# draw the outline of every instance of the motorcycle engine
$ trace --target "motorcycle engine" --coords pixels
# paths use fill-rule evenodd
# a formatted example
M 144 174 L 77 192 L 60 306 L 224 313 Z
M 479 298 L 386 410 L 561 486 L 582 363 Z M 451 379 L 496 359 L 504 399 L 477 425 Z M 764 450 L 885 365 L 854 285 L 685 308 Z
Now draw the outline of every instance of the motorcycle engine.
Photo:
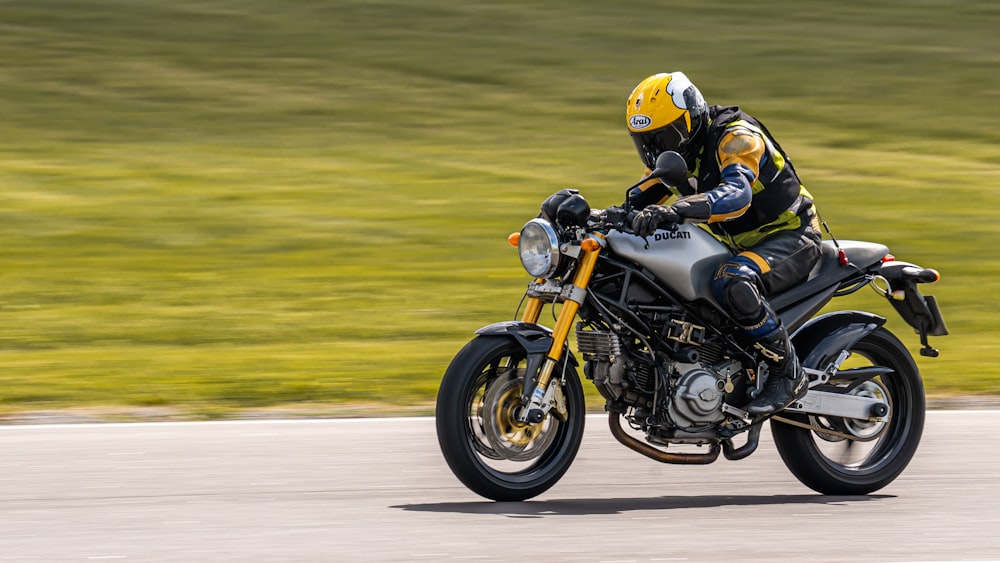
M 584 369 L 585 376 L 593 381 L 600 394 L 611 402 L 620 402 L 630 406 L 652 408 L 656 381 L 656 371 L 654 366 L 647 362 L 627 360 L 623 344 L 617 335 L 611 332 L 587 330 L 578 330 L 576 334 L 579 351 L 585 360 Z
M 702 363 L 669 362 L 661 367 L 668 373 L 672 392 L 669 397 L 660 396 L 657 406 L 657 369 L 647 357 L 626 353 L 624 342 L 612 332 L 579 329 L 576 334 L 579 351 L 585 360 L 584 373 L 595 385 L 602 396 L 612 404 L 634 407 L 637 412 L 649 413 L 643 417 L 646 423 L 665 429 L 703 429 L 725 419 L 725 414 L 721 408 L 727 393 L 731 391 L 732 383 L 728 376 L 740 370 L 739 363 L 731 360 L 718 362 L 707 367 Z
M 722 420 L 725 414 L 720 409 L 724 399 L 725 382 L 719 375 L 696 364 L 677 364 L 677 378 L 675 390 L 668 409 L 672 420 L 681 428 L 709 425 Z

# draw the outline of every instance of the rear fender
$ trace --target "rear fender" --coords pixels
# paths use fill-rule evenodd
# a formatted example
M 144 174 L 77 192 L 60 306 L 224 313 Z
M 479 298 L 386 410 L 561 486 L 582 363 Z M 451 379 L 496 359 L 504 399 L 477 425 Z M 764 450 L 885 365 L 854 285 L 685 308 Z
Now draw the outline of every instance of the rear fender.
M 842 352 L 848 350 L 863 338 L 884 324 L 886 319 L 877 315 L 860 311 L 838 311 L 819 316 L 806 323 L 792 335 L 792 342 L 803 367 L 824 371 L 837 362 Z
M 846 353 L 862 339 L 883 325 L 887 319 L 870 313 L 857 311 L 839 311 L 820 316 L 807 323 L 791 337 L 804 369 L 815 370 L 813 385 L 824 383 L 832 376 L 846 358 Z M 822 391 L 812 387 L 805 396 L 786 411 L 816 415 L 864 420 L 878 420 L 888 412 L 888 407 L 881 398 L 858 396 L 850 393 Z M 843 375 L 850 374 L 857 378 L 857 385 L 875 376 L 893 371 L 887 367 L 876 367 L 844 370 Z

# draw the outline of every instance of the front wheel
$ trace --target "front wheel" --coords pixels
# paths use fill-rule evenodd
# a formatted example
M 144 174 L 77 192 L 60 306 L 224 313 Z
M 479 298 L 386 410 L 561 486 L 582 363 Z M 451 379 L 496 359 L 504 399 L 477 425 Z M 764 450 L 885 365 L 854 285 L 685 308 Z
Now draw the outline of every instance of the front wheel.
M 534 424 L 518 422 L 516 415 L 520 407 L 527 357 L 523 347 L 508 336 L 480 336 L 468 343 L 452 361 L 443 378 L 437 399 L 436 426 L 439 445 L 447 463 L 458 479 L 476 494 L 497 501 L 520 501 L 539 495 L 554 485 L 571 465 L 582 440 L 585 418 L 584 394 L 576 370 L 570 365 L 559 365 L 549 385 L 557 385 L 556 398 L 560 408 L 553 408 L 541 422 Z
M 812 430 L 772 420 L 771 429 L 778 452 L 789 470 L 805 485 L 818 492 L 829 495 L 866 495 L 886 486 L 902 472 L 914 455 L 921 438 L 925 414 L 925 399 L 922 381 L 917 367 L 905 346 L 889 330 L 878 328 L 861 339 L 849 350 L 852 358 L 842 366 L 842 373 L 850 373 L 843 368 L 874 366 L 888 367 L 893 371 L 862 382 L 841 382 L 846 393 L 882 399 L 889 407 L 889 414 L 874 420 L 782 414 L 778 415 L 809 426 Z

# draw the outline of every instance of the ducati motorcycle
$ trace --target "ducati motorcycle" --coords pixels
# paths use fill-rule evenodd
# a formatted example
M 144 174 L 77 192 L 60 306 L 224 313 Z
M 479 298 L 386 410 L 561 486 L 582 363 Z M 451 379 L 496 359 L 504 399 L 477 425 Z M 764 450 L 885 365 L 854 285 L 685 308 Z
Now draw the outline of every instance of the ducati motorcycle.
M 884 326 L 886 318 L 856 309 L 816 314 L 833 299 L 869 286 L 885 297 L 920 338 L 922 356 L 937 357 L 927 338 L 948 334 L 935 298 L 922 295 L 917 285 L 939 280 L 938 272 L 894 259 L 881 243 L 823 240 L 821 258 L 803 283 L 767 299 L 790 334 L 809 383 L 806 396 L 773 415 L 752 416 L 743 409 L 763 389 L 768 365 L 760 352 L 719 305 L 709 287 L 716 268 L 734 255 L 730 249 L 698 224 L 681 224 L 644 238 L 632 234 L 629 194 L 638 184 L 627 189 L 624 206 L 594 211 L 576 190 L 564 190 L 545 201 L 541 214 L 509 238 L 532 280 L 527 286 L 520 319 L 487 325 L 455 356 L 442 378 L 436 405 L 436 430 L 441 451 L 454 475 L 472 491 L 495 501 L 522 501 L 550 489 L 570 467 L 583 437 L 586 409 L 580 374 L 593 383 L 605 401 L 611 434 L 622 444 L 659 462 L 694 465 L 744 458 L 756 451 L 764 422 L 768 422 L 776 448 L 791 473 L 809 488 L 827 495 L 865 495 L 888 485 L 905 469 L 919 445 L 925 416 L 925 397 L 919 369 L 905 346 Z M 684 160 L 676 153 L 663 153 L 650 176 L 674 187 L 687 180 Z M 539 324 L 547 304 L 553 308 L 554 328 Z M 571 338 L 579 355 L 571 353 Z

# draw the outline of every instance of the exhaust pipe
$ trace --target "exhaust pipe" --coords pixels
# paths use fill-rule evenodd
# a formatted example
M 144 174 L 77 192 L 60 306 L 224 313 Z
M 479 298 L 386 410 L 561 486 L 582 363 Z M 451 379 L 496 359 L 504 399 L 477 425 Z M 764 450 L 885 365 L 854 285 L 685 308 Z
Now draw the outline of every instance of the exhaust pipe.
M 760 434 L 762 429 L 763 420 L 752 425 L 748 433 L 747 442 L 742 446 L 738 448 L 734 447 L 731 439 L 722 440 L 723 454 L 727 460 L 738 460 L 743 459 L 753 453 L 758 448 Z
M 609 425 L 612 435 L 622 444 L 639 453 L 662 463 L 681 464 L 710 464 L 718 458 L 721 449 L 719 444 L 711 444 L 708 452 L 704 454 L 680 453 L 672 453 L 666 452 L 638 440 L 625 432 L 620 423 L 620 414 L 612 412 L 609 417 Z

